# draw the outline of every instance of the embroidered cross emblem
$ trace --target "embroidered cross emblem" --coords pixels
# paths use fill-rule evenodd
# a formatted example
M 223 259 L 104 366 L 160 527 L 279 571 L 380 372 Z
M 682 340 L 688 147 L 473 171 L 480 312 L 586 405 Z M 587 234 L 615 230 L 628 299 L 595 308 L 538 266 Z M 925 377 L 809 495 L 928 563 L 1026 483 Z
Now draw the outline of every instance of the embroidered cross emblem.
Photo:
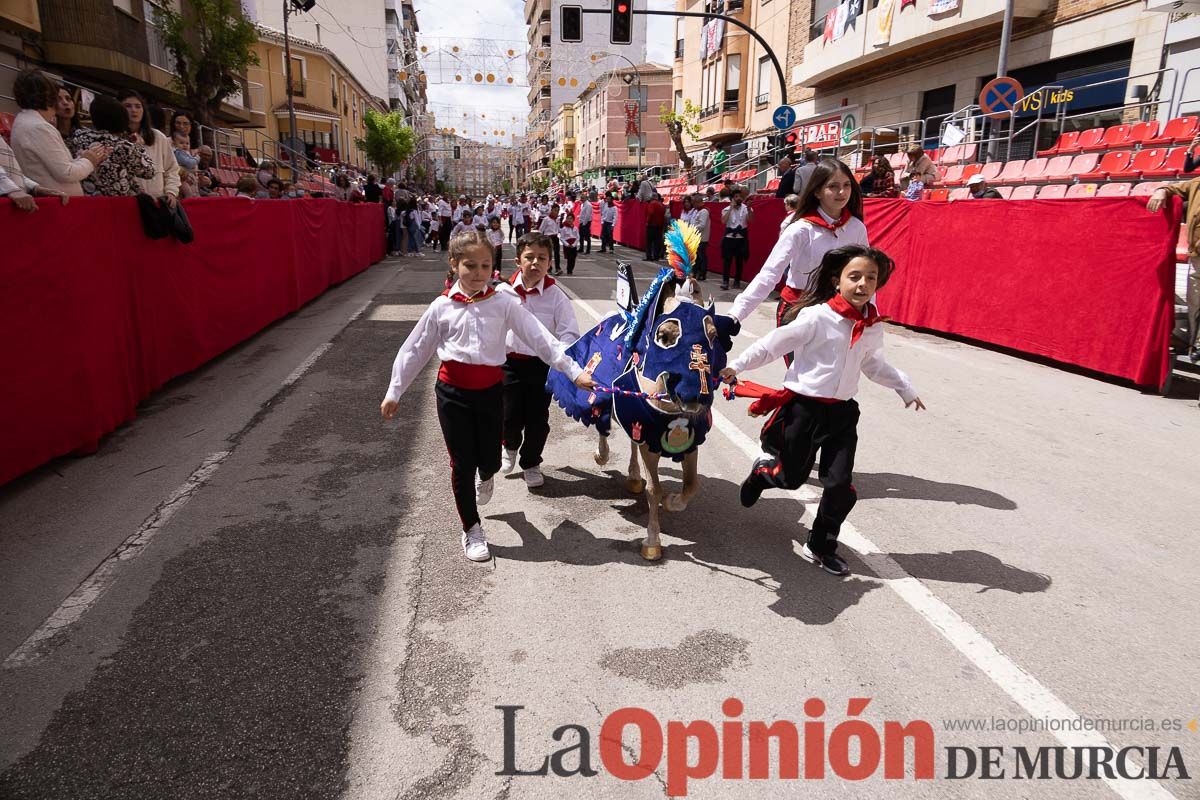
M 707 355 L 702 351 L 701 345 L 695 343 L 692 347 L 689 369 L 697 371 L 699 375 L 700 383 L 700 394 L 707 396 L 710 392 L 708 378 L 711 369 L 709 364 Z
M 598 367 L 602 360 L 602 354 L 597 352 L 593 354 L 584 370 L 584 372 L 590 376 L 594 373 L 594 370 Z

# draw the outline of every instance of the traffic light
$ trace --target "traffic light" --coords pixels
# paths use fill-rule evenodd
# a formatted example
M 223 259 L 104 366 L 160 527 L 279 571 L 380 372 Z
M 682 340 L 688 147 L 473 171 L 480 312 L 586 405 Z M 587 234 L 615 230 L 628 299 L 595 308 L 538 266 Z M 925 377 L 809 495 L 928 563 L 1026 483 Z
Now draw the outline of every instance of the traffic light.
M 453 146 L 453 159 L 461 159 L 461 146 Z
M 582 6 L 561 6 L 560 17 L 560 39 L 564 42 L 582 42 Z
M 633 18 L 632 0 L 612 0 L 611 13 L 610 42 L 614 44 L 632 44 Z

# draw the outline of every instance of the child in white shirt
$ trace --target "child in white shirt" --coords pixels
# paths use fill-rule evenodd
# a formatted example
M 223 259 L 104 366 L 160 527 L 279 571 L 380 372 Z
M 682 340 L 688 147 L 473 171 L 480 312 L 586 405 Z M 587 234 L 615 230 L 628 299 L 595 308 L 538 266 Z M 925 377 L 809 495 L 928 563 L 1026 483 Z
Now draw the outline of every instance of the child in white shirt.
M 741 372 L 762 367 L 788 353 L 794 353 L 781 390 L 764 395 L 749 408 L 752 415 L 771 414 L 760 435 L 764 453 L 754 464 L 741 489 L 741 503 L 751 507 L 766 488 L 797 489 L 805 483 L 819 455 L 819 474 L 824 491 L 802 556 L 831 574 L 848 575 L 850 570 L 837 553 L 839 529 L 856 502 L 852 471 L 857 442 L 858 405 L 854 400 L 860 374 L 897 392 L 908 407 L 925 408 L 906 375 L 887 363 L 882 354 L 884 328 L 876 323 L 884 321 L 870 300 L 886 283 L 895 267 L 889 256 L 876 249 L 856 244 L 829 250 L 813 274 L 795 319 L 752 344 L 720 373 L 729 382 Z
M 594 381 L 566 353 L 567 345 L 556 340 L 524 305 L 514 291 L 499 292 L 490 284 L 493 271 L 493 247 L 482 233 L 472 230 L 452 237 L 449 248 L 450 276 L 455 282 L 425 310 L 399 351 L 393 365 L 390 384 L 380 409 L 385 420 L 396 416 L 400 400 L 435 353 L 442 359 L 435 388 L 438 417 L 450 456 L 454 498 L 462 523 L 461 543 L 467 559 L 484 562 L 491 557 L 481 525 L 478 507 L 490 501 L 501 457 L 503 370 L 507 357 L 506 337 L 511 330 L 543 360 L 570 376 L 579 388 L 594 389 Z
M 489 227 L 486 233 L 488 239 L 494 248 L 494 280 L 501 280 L 502 253 L 504 240 L 504 235 L 501 229 L 501 222 L 499 217 L 493 217 L 490 221 Z
M 538 224 L 538 232 L 550 239 L 554 257 L 554 269 L 552 274 L 557 276 L 562 274 L 560 258 L 560 241 L 558 236 L 560 227 L 558 220 L 559 208 L 557 204 L 552 204 L 542 216 Z
M 580 232 L 575 225 L 573 213 L 567 212 L 564 217 L 558 234 L 566 261 L 567 275 L 573 275 L 580 244 Z

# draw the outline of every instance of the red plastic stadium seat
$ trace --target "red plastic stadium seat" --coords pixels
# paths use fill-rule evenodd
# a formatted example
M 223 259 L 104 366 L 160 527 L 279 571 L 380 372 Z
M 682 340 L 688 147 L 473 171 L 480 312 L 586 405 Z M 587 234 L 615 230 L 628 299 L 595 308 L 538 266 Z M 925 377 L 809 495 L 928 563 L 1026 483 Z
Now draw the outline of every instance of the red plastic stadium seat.
M 1122 147 L 1132 146 L 1128 139 L 1132 126 L 1127 124 L 1112 126 L 1105 130 L 1103 137 L 1097 143 L 1085 145 L 1081 148 L 1086 152 L 1097 152 Z
M 1081 132 L 1078 137 L 1074 145 L 1069 148 L 1065 148 L 1061 152 L 1077 153 L 1082 152 L 1105 150 L 1106 145 L 1101 144 L 1105 134 L 1105 128 L 1093 128 Z
M 1028 180 L 1037 183 L 1062 182 L 1069 181 L 1072 176 L 1071 167 L 1074 157 L 1067 155 L 1060 155 L 1050 158 L 1042 174 Z
M 961 165 L 956 164 L 948 167 L 939 182 L 941 185 L 951 187 L 961 185 L 963 182 L 962 175 L 965 168 Z
M 1049 184 L 1041 187 L 1037 194 L 1037 199 L 1057 199 L 1062 198 L 1068 195 L 1068 186 L 1064 184 Z
M 781 178 L 777 177 L 770 180 L 765 187 L 764 190 L 768 192 L 773 192 L 777 190 L 781 182 Z
M 944 148 L 936 162 L 943 165 L 951 165 L 956 164 L 961 160 L 960 147 L 958 145 Z
M 1085 174 L 1078 174 L 1079 179 L 1096 180 L 1103 180 L 1108 178 L 1111 173 L 1117 172 L 1127 169 L 1132 158 L 1132 153 L 1128 151 L 1107 152 L 1100 161 L 1097 168 Z
M 1128 168 L 1111 172 L 1109 178 L 1113 180 L 1126 180 L 1138 178 L 1148 170 L 1157 170 L 1161 171 L 1167 154 L 1166 149 L 1156 148 L 1139 150 L 1133 157 Z
M 1053 146 L 1045 150 L 1039 150 L 1036 154 L 1040 157 L 1049 157 L 1069 153 L 1081 134 L 1077 131 L 1068 131 L 1060 134 L 1057 140 Z
M 1031 182 L 1039 180 L 1046 170 L 1049 160 L 1045 158 L 1036 158 L 1027 161 L 1021 172 L 1022 182 Z
M 1024 185 L 1013 188 L 1012 192 L 1008 198 L 1012 200 L 1025 200 L 1034 199 L 1037 195 L 1038 187 L 1034 185 Z
M 929 199 L 937 201 L 947 201 L 949 198 L 950 190 L 945 188 L 940 188 L 931 191 Z
M 979 173 L 989 183 L 994 183 L 1005 166 L 1005 162 L 995 161 L 983 165 Z
M 960 187 L 950 191 L 949 198 L 950 201 L 966 200 L 969 196 L 969 189 L 966 187 Z
M 1072 185 L 1067 188 L 1066 197 L 1071 198 L 1081 198 L 1094 197 L 1098 190 L 1098 185 L 1093 183 L 1080 183 Z
M 1134 144 L 1144 147 L 1149 146 L 1147 143 L 1157 137 L 1159 132 L 1159 124 L 1157 120 L 1134 123 L 1129 135 L 1129 141 Z
M 994 188 L 1001 196 L 1004 199 L 1009 199 L 1014 187 L 1008 186 L 999 186 Z
M 970 162 L 974 160 L 976 156 L 977 145 L 974 143 L 970 143 L 960 145 L 959 160 L 965 162 Z
M 1187 154 L 1187 147 L 1180 147 L 1170 151 L 1162 165 L 1156 168 L 1144 170 L 1141 177 L 1146 178 L 1173 178 L 1182 174 Z
M 964 185 L 973 175 L 980 174 L 983 169 L 984 165 L 975 163 L 977 164 L 967 164 L 963 166 L 963 170 L 961 176 L 961 180 Z
M 1109 183 L 1101 186 L 1097 192 L 1097 197 L 1122 197 L 1129 196 L 1131 192 L 1131 184 L 1127 183 Z
M 1024 160 L 1016 159 L 1004 163 L 1003 169 L 994 181 L 988 183 L 1007 184 L 1023 183 L 1023 179 L 1022 174 L 1026 163 Z
M 1168 122 L 1162 131 L 1162 135 L 1145 142 L 1145 146 L 1160 146 L 1174 144 L 1184 144 L 1190 142 L 1200 128 L 1200 117 L 1194 116 L 1174 118 Z
M 3 136 L 7 140 L 9 140 L 11 136 L 11 130 L 15 115 L 7 112 L 0 112 L 0 136 Z
M 899 170 L 904 168 L 908 162 L 906 155 L 902 153 L 893 153 L 888 155 L 889 164 L 891 165 L 893 169 Z
M 1089 173 L 1095 170 L 1100 159 L 1098 154 L 1091 153 L 1087 154 L 1080 154 L 1073 157 L 1069 173 L 1069 177 L 1075 177 Z
M 1158 189 L 1166 185 L 1163 181 L 1147 181 L 1141 183 L 1135 184 L 1131 192 L 1131 196 L 1140 197 L 1144 196 L 1147 197 L 1151 195 Z

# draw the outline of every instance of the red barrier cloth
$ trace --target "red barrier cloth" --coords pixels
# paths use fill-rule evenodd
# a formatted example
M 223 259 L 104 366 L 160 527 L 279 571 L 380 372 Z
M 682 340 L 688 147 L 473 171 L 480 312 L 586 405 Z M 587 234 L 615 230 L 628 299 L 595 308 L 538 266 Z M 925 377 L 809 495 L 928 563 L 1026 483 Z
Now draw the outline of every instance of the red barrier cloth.
M 1167 374 L 1169 337 L 1173 318 L 1174 251 L 1180 218 L 1178 203 L 1166 213 L 1148 214 L 1144 198 L 1088 198 L 1052 200 L 1008 201 L 911 202 L 901 199 L 867 199 L 864 214 L 870 241 L 895 259 L 898 269 L 879 301 L 880 312 L 903 324 L 956 335 L 1079 366 L 1149 386 L 1159 386 Z M 742 274 L 756 276 L 777 240 L 785 209 L 779 198 L 755 196 L 748 201 L 756 214 L 749 228 L 750 255 Z M 621 200 L 616 239 L 623 244 L 644 250 L 645 217 L 638 200 Z M 723 203 L 707 203 L 711 221 L 709 273 L 720 275 Z M 681 204 L 671 203 L 672 218 L 680 217 Z
M 51 200 L 39 200 L 40 210 L 30 215 L 0 200 L 0 339 L 3 343 L 4 390 L 0 396 L 0 485 L 56 456 L 94 447 L 100 438 L 133 417 L 138 403 L 169 380 L 201 365 L 322 293 L 332 284 L 353 276 L 384 257 L 383 206 L 317 199 L 267 201 L 238 198 L 195 198 L 183 203 L 195 231 L 195 243 L 183 246 L 171 239 L 154 241 L 145 238 L 133 198 L 73 198 L 66 208 Z

